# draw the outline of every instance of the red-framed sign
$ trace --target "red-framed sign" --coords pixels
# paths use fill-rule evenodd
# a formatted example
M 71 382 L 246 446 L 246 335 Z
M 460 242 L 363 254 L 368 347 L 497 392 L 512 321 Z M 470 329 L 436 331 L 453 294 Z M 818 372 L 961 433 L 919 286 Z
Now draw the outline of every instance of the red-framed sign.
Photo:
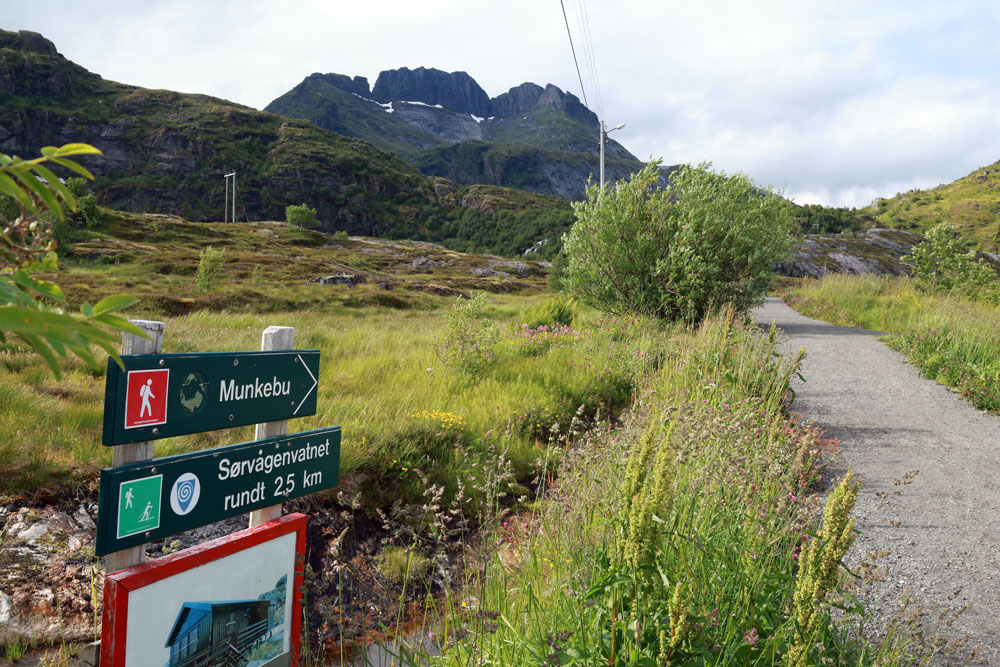
M 130 667 L 153 666 L 184 667 L 220 664 L 253 664 L 269 667 L 298 666 L 300 653 L 301 597 L 307 519 L 304 514 L 291 515 L 107 575 L 105 584 L 101 666 L 106 667 Z

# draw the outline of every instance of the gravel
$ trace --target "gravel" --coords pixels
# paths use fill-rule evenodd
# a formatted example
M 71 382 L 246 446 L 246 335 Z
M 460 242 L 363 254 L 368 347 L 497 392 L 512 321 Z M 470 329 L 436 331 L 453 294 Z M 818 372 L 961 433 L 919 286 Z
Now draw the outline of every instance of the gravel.
M 887 581 L 877 584 L 867 600 L 872 618 L 868 628 L 877 636 L 907 595 L 930 608 L 945 609 L 971 605 L 942 633 L 953 640 L 969 635 L 969 646 L 981 645 L 977 659 L 988 665 L 1000 665 L 1000 498 L 996 478 L 1000 471 L 1000 421 L 967 405 L 951 390 L 924 377 L 900 355 L 877 340 L 878 332 L 835 326 L 801 316 L 776 298 L 768 298 L 755 317 L 763 327 L 775 321 L 787 338 L 787 350 L 807 349 L 802 371 L 805 381 L 794 381 L 795 407 L 840 440 L 842 454 L 831 471 L 838 477 L 851 468 L 863 480 L 855 512 L 860 535 L 847 561 L 853 567 L 870 552 L 888 551 L 881 563 L 889 565 Z M 948 664 L 955 659 L 939 657 L 934 664 Z

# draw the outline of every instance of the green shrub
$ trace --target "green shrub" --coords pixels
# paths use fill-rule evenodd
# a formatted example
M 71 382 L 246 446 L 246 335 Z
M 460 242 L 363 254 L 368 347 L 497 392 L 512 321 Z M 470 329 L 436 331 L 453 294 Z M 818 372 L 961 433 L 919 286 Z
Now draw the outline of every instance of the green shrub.
M 224 251 L 210 246 L 203 249 L 199 255 L 199 262 L 196 277 L 197 290 L 202 293 L 207 292 L 213 289 L 219 281 L 224 263 Z
M 470 300 L 458 298 L 453 308 L 446 316 L 445 334 L 442 341 L 437 347 L 437 354 L 444 364 L 461 373 L 477 377 L 481 376 L 496 362 L 496 348 L 500 338 L 499 326 L 485 317 L 484 311 L 488 301 L 486 294 L 481 292 Z
M 562 325 L 571 326 L 575 317 L 577 308 L 575 299 L 570 298 L 554 297 L 530 308 L 525 314 L 525 323 L 530 328 L 536 328 L 542 326 Z
M 344 241 L 348 240 L 349 236 L 346 230 L 339 230 L 333 234 L 333 239 L 339 241 Z
M 788 205 L 773 192 L 756 187 L 748 177 L 710 172 L 706 163 L 697 167 L 683 166 L 671 175 L 669 188 L 659 188 L 659 164 L 656 160 L 626 181 L 618 182 L 613 191 L 590 186 L 587 200 L 573 205 L 578 219 L 564 239 L 564 248 L 569 260 L 567 286 L 594 306 L 616 314 L 634 312 L 671 320 L 700 321 L 712 310 L 730 303 L 743 311 L 760 302 L 771 279 L 774 264 L 786 256 L 791 244 Z
M 91 194 L 85 194 L 77 199 L 77 207 L 79 215 L 82 216 L 88 227 L 94 227 L 98 226 L 101 220 L 100 210 L 95 196 Z
M 997 282 L 997 273 L 987 261 L 979 258 L 969 242 L 963 238 L 956 227 L 948 223 L 941 223 L 930 230 L 924 242 L 914 247 L 911 254 L 903 257 L 903 261 L 911 262 L 914 266 L 915 277 L 920 288 L 931 291 L 955 291 L 971 295 L 981 292 L 984 297 Z
M 286 222 L 290 224 L 305 228 L 317 227 L 320 224 L 316 217 L 316 210 L 309 207 L 304 203 L 301 205 L 291 205 L 286 208 Z

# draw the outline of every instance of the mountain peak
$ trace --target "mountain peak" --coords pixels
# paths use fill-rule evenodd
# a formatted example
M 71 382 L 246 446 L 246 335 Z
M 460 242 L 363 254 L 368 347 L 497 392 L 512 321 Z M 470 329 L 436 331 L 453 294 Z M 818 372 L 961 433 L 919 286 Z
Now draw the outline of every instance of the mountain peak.
M 7 31 L 0 30 L 0 48 L 12 48 L 24 51 L 34 52 L 46 55 L 60 56 L 53 42 L 52 42 L 39 33 L 26 30 L 21 30 L 17 32 Z
M 373 98 L 381 102 L 405 101 L 421 102 L 432 106 L 439 105 L 450 110 L 469 113 L 482 117 L 490 115 L 490 98 L 473 78 L 464 71 L 448 72 L 432 68 L 419 67 L 412 70 L 404 67 L 393 70 L 387 70 L 380 73 L 372 91 Z

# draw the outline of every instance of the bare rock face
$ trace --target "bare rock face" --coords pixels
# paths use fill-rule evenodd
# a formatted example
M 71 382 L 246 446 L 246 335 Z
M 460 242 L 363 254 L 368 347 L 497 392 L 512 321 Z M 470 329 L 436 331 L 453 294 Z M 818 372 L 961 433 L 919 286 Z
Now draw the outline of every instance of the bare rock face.
M 582 104 L 577 97 L 549 83 L 544 89 L 531 81 L 510 89 L 492 100 L 491 116 L 504 117 L 521 115 L 542 109 L 553 109 L 593 126 L 596 132 L 599 118 Z
M 479 141 L 483 139 L 483 131 L 480 123 L 475 120 L 470 113 L 459 112 L 444 108 L 439 108 L 403 102 L 393 102 L 394 114 L 400 119 L 425 131 L 430 133 L 444 141 L 453 142 L 459 142 L 469 140 L 475 140 Z
M 432 68 L 419 67 L 413 70 L 404 67 L 394 70 L 387 70 L 380 73 L 372 92 L 374 98 L 380 102 L 403 101 L 415 101 L 422 102 L 431 106 L 438 105 L 454 111 L 470 113 L 482 117 L 490 116 L 490 100 L 488 95 L 470 75 L 461 71 L 449 73 Z
M 775 271 L 779 275 L 794 277 L 819 277 L 832 273 L 890 275 L 910 275 L 913 266 L 902 261 L 902 257 L 910 253 L 912 248 L 924 240 L 922 236 L 908 232 L 888 229 L 872 229 L 858 235 L 833 234 L 829 235 L 808 235 L 794 246 L 791 260 L 777 265 Z
M 308 81 L 318 79 L 346 92 L 365 98 L 370 98 L 372 95 L 369 83 L 366 77 L 360 76 L 348 77 L 350 76 L 334 73 L 313 73 L 305 80 Z

